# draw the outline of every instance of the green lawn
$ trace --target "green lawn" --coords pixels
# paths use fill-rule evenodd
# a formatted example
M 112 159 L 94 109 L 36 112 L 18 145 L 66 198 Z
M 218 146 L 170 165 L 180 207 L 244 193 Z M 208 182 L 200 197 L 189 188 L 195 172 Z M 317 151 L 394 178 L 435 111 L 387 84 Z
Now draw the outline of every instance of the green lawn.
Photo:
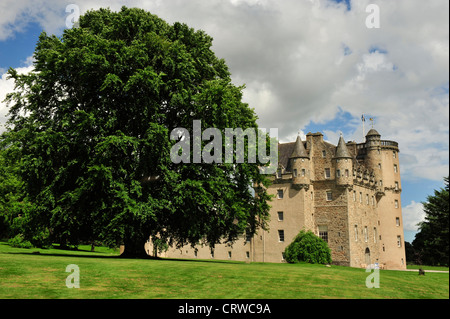
M 117 253 L 104 248 L 97 252 L 90 252 L 88 247 L 79 251 L 69 251 L 54 249 L 25 249 L 13 248 L 0 241 L 0 298 L 125 298 L 204 299 L 216 298 L 245 299 L 297 299 L 332 298 L 449 298 L 449 273 L 426 273 L 426 276 L 418 276 L 417 272 L 411 272 L 380 270 L 380 288 L 368 289 L 365 284 L 366 278 L 369 274 L 365 270 L 346 267 L 302 264 L 243 263 L 237 262 L 136 259 L 123 259 L 117 257 Z M 64 271 L 69 264 L 77 264 L 80 270 L 80 289 L 66 287 L 66 278 L 69 274 Z
M 435 266 L 417 265 L 407 265 L 407 269 L 417 269 L 417 270 L 421 268 L 421 269 L 426 270 L 430 270 L 445 271 L 449 271 L 449 267 L 439 266 Z

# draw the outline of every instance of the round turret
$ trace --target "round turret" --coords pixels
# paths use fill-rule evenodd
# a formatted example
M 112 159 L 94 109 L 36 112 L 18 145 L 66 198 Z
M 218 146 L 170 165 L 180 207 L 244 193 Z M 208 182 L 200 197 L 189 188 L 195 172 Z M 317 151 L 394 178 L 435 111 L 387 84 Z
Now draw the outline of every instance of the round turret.
M 299 185 L 303 184 L 308 186 L 310 183 L 310 159 L 308 154 L 301 140 L 300 136 L 298 136 L 294 146 L 294 149 L 290 157 L 292 164 L 293 184 Z
M 377 148 L 381 147 L 381 135 L 373 128 L 369 130 L 369 131 L 366 135 L 366 148 Z
M 353 185 L 353 176 L 352 172 L 353 166 L 352 157 L 341 134 L 338 144 L 334 158 L 336 162 L 336 185 Z
M 370 168 L 374 174 L 374 180 L 378 183 L 382 179 L 381 164 L 382 166 L 381 145 L 381 136 L 373 127 L 366 135 L 366 140 L 365 147 L 366 151 L 365 162 L 366 166 Z

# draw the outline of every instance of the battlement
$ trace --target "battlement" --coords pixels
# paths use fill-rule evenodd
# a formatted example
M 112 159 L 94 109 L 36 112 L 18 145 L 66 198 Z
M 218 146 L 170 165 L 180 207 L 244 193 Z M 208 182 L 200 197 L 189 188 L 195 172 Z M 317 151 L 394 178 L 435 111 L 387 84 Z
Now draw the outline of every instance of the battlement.
M 395 151 L 400 152 L 398 145 L 398 142 L 393 141 L 389 140 L 380 140 L 380 144 L 381 150 L 391 150 Z M 359 156 L 363 156 L 367 154 L 368 147 L 367 143 L 358 143 L 360 144 L 356 144 L 357 155 Z M 350 142 L 346 144 L 353 143 L 351 142 Z

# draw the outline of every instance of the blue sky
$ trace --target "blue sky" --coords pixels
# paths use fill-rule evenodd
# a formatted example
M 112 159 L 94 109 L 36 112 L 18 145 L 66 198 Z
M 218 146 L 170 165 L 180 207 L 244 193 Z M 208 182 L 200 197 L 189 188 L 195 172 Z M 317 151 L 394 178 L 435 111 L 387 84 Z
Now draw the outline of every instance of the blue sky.
M 405 240 L 412 241 L 416 230 L 415 224 L 423 218 L 420 202 L 443 185 L 443 177 L 448 175 L 449 157 L 449 32 L 449 1 L 389 0 L 332 1 L 328 0 L 193 0 L 180 2 L 173 0 L 129 0 L 81 0 L 71 2 L 78 6 L 81 12 L 107 6 L 117 11 L 122 5 L 141 7 L 154 13 L 169 22 L 182 21 L 195 28 L 204 30 L 214 38 L 213 49 L 219 57 L 225 58 L 236 84 L 245 84 L 244 99 L 258 114 L 260 128 L 278 128 L 281 141 L 294 141 L 298 132 L 322 132 L 327 140 L 336 144 L 341 132 L 347 140 L 363 141 L 361 115 L 366 114 L 366 133 L 370 127 L 369 117 L 375 118 L 375 127 L 385 139 L 398 141 L 400 149 L 400 166 L 402 178 L 402 200 Z M 3 15 L 0 21 L 0 101 L 13 86 L 4 73 L 10 66 L 25 72 L 32 70 L 31 59 L 38 36 L 42 30 L 59 36 L 65 27 L 67 3 L 55 0 L 37 1 L 26 0 L 22 1 L 3 0 L 0 5 Z M 380 8 L 381 28 L 369 30 L 365 24 L 367 4 L 376 3 Z M 6 106 L 0 102 L 0 125 L 5 122 Z
M 0 70 L 6 70 L 10 67 L 14 68 L 27 66 L 27 59 L 33 54 L 39 35 L 41 32 L 42 28 L 39 24 L 35 23 L 31 23 L 27 26 L 25 31 L 16 34 L 12 37 L 6 40 L 0 42 Z

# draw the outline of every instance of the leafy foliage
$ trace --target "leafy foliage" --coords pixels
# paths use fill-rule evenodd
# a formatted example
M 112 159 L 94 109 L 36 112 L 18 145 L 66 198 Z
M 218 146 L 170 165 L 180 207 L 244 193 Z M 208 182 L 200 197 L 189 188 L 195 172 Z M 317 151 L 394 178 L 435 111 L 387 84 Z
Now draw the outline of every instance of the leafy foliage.
M 434 195 L 427 196 L 427 202 L 423 203 L 425 214 L 426 212 L 425 220 L 419 224 L 419 231 L 416 235 L 413 244 L 415 256 L 414 258 L 416 263 L 430 265 L 449 265 L 449 177 L 445 177 L 444 180 L 445 187 L 434 191 Z
M 192 120 L 200 119 L 204 127 L 229 128 L 257 128 L 255 113 L 242 101 L 242 87 L 233 86 L 226 63 L 215 56 L 211 49 L 212 38 L 181 23 L 171 25 L 144 10 L 123 8 L 118 13 L 105 9 L 88 12 L 80 18 L 78 28 L 65 30 L 62 38 L 41 33 L 34 55 L 34 72 L 20 75 L 13 69 L 9 69 L 9 77 L 15 80 L 16 90 L 5 99 L 10 107 L 8 132 L 3 137 L 6 158 L 17 167 L 18 180 L 23 181 L 23 194 L 32 205 L 23 213 L 25 239 L 32 241 L 38 237 L 76 246 L 81 241 L 98 240 L 111 246 L 125 243 L 126 251 L 135 254 L 144 253 L 143 244 L 149 236 L 160 239 L 160 244 L 193 245 L 202 240 L 213 246 L 222 240 L 232 241 L 245 232 L 253 234 L 258 227 L 265 227 L 268 216 L 268 196 L 264 190 L 254 197 L 249 185 L 267 185 L 268 181 L 259 173 L 258 164 L 175 164 L 170 161 L 170 148 L 176 142 L 169 140 L 169 132 L 176 127 L 192 128 Z
M 285 258 L 287 262 L 291 263 L 306 262 L 310 263 L 329 264 L 332 262 L 331 257 L 331 251 L 328 246 L 326 242 L 321 238 L 317 236 L 311 231 L 301 230 L 299 234 L 295 237 L 293 241 L 290 245 L 286 247 L 285 252 Z

